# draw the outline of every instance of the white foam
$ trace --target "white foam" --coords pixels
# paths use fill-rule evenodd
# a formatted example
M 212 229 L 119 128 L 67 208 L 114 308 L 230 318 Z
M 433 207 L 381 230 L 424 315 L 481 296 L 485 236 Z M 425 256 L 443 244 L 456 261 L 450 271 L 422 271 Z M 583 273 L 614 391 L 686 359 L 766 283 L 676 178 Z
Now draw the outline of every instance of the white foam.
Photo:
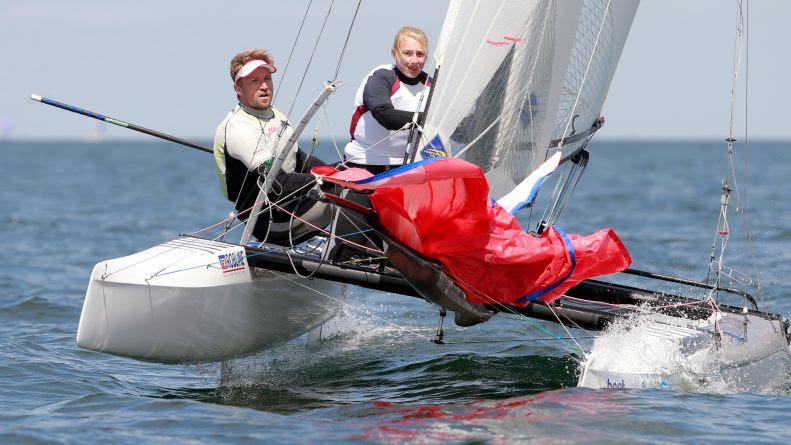
M 788 354 L 778 354 L 760 362 L 737 368 L 726 365 L 713 337 L 708 330 L 708 321 L 688 321 L 687 325 L 667 327 L 657 323 L 657 314 L 645 312 L 613 324 L 594 340 L 593 345 L 586 359 L 586 369 L 596 376 L 589 381 L 594 382 L 594 387 L 605 387 L 604 382 L 616 381 L 613 377 L 618 375 L 617 382 L 627 381 L 640 382 L 643 387 L 672 388 L 688 392 L 721 393 L 751 392 L 768 393 L 776 392 L 778 386 L 787 385 L 791 378 L 791 361 Z M 635 383 L 630 383 L 636 387 L 642 387 Z
M 219 367 L 219 386 L 236 387 L 253 385 L 286 386 L 297 384 L 310 384 L 310 380 L 317 378 L 316 373 L 309 370 L 322 367 L 327 363 L 332 363 L 366 354 L 366 352 L 386 348 L 398 349 L 402 354 L 404 349 L 414 347 L 416 336 L 404 329 L 428 337 L 433 336 L 433 327 L 396 326 L 351 309 L 347 308 L 325 325 L 320 342 L 306 345 L 305 338 L 300 338 L 280 347 L 250 356 L 223 362 Z M 404 317 L 383 313 L 387 308 L 368 307 L 383 319 L 400 319 L 403 323 Z
M 677 338 L 667 338 L 658 336 L 655 330 L 655 323 L 647 321 L 642 314 L 618 322 L 612 325 L 599 336 L 595 337 L 588 359 L 589 366 L 596 369 L 603 368 L 613 372 L 635 374 L 655 374 L 672 372 L 681 359 L 680 342 Z

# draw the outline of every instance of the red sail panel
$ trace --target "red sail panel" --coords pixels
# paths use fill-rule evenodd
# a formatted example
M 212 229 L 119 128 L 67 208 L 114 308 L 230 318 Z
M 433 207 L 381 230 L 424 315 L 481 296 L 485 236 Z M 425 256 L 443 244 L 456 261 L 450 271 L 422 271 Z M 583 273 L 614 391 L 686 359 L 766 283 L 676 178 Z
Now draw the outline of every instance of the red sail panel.
M 605 229 L 588 236 L 566 234 L 556 227 L 550 227 L 539 237 L 524 232 L 514 217 L 490 199 L 488 183 L 482 171 L 477 166 L 455 158 L 436 158 L 405 166 L 380 175 L 360 179 L 359 173 L 339 172 L 338 177 L 327 170 L 325 180 L 356 189 L 373 189 L 370 200 L 377 213 L 379 223 L 394 239 L 427 257 L 438 260 L 449 274 L 465 292 L 469 300 L 476 303 L 498 303 L 526 305 L 532 300 L 551 301 L 582 280 L 623 270 L 632 262 L 623 244 L 611 229 Z

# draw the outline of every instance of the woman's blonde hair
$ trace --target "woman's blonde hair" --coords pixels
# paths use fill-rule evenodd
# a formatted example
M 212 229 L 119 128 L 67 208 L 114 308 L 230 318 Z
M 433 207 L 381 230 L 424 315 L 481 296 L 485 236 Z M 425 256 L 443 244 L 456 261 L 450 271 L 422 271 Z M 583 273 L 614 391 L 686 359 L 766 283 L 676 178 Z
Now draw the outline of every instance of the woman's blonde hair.
M 403 37 L 410 37 L 421 43 L 424 47 L 427 53 L 429 49 L 429 43 L 428 38 L 425 32 L 418 28 L 409 26 L 405 26 L 400 29 L 395 36 L 393 43 L 393 49 L 397 50 L 399 49 L 400 39 Z
M 262 60 L 268 64 L 273 65 L 274 63 L 273 59 L 269 51 L 264 49 L 259 48 L 257 49 L 252 49 L 240 52 L 233 57 L 230 63 L 230 74 L 232 79 L 235 79 L 236 74 L 243 65 L 252 60 Z

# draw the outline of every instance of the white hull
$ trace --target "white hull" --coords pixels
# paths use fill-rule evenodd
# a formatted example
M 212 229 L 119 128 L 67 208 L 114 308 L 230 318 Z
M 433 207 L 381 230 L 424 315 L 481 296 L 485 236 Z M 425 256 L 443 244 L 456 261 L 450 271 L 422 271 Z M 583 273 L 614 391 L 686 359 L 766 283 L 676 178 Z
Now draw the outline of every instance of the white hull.
M 719 324 L 724 339 L 718 343 L 715 339 L 712 320 L 691 320 L 653 314 L 642 318 L 629 330 L 617 328 L 611 333 L 605 332 L 594 341 L 594 345 L 583 366 L 577 386 L 592 388 L 648 388 L 669 389 L 674 388 L 696 390 L 716 385 L 723 390 L 754 390 L 773 386 L 775 381 L 784 382 L 791 363 L 791 353 L 784 326 L 778 320 L 771 320 L 752 314 L 721 313 Z
M 81 348 L 148 361 L 167 363 L 192 363 L 217 361 L 249 354 L 279 345 L 302 335 L 336 315 L 343 305 L 345 285 L 322 280 L 306 280 L 293 275 L 250 268 L 244 256 L 244 249 L 236 245 L 184 237 L 126 257 L 101 262 L 94 267 L 86 295 L 77 334 L 77 343 Z

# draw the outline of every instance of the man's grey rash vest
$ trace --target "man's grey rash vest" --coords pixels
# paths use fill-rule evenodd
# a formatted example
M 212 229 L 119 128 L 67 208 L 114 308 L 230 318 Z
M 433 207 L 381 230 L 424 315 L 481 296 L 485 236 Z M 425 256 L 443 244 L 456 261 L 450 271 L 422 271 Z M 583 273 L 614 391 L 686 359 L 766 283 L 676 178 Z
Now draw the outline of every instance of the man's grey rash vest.
M 226 198 L 233 202 L 237 212 L 244 212 L 254 205 L 258 193 L 259 165 L 274 158 L 293 133 L 286 116 L 273 107 L 263 110 L 253 109 L 240 104 L 231 111 L 217 128 L 214 141 L 214 152 L 220 186 Z M 269 194 L 270 202 L 280 202 L 281 206 L 321 226 L 321 221 L 324 217 L 324 205 L 317 205 L 316 201 L 294 200 L 307 193 L 316 179 L 309 173 L 294 172 L 298 164 L 307 172 L 316 159 L 306 157 L 295 144 L 286 157 L 279 172 L 273 172 L 276 176 Z M 286 212 L 267 211 L 259 215 L 253 234 L 257 239 L 283 244 L 289 241 L 296 242 L 313 230 Z M 249 215 L 245 213 L 239 215 L 239 219 L 246 220 Z M 311 210 L 321 214 L 310 215 Z
M 414 78 L 410 78 L 401 73 L 393 64 L 379 66 L 369 72 L 357 90 L 355 101 L 355 111 L 351 119 L 350 128 L 351 141 L 345 146 L 345 157 L 348 162 L 366 165 L 398 165 L 402 163 L 408 140 L 409 130 L 400 130 L 412 119 L 415 111 L 423 112 L 432 82 L 425 72 Z
M 273 159 L 275 152 L 275 144 L 279 142 L 278 150 L 283 147 L 293 132 L 286 116 L 273 107 L 263 110 L 253 109 L 240 104 L 230 112 L 217 128 L 214 141 L 214 151 L 221 188 L 228 199 L 236 201 L 241 189 L 255 186 L 254 180 L 250 185 L 243 184 L 247 172 L 255 170 L 262 162 Z M 283 163 L 282 170 L 286 172 L 295 171 L 297 146 L 295 145 Z M 278 138 L 283 123 L 287 123 L 282 135 Z

